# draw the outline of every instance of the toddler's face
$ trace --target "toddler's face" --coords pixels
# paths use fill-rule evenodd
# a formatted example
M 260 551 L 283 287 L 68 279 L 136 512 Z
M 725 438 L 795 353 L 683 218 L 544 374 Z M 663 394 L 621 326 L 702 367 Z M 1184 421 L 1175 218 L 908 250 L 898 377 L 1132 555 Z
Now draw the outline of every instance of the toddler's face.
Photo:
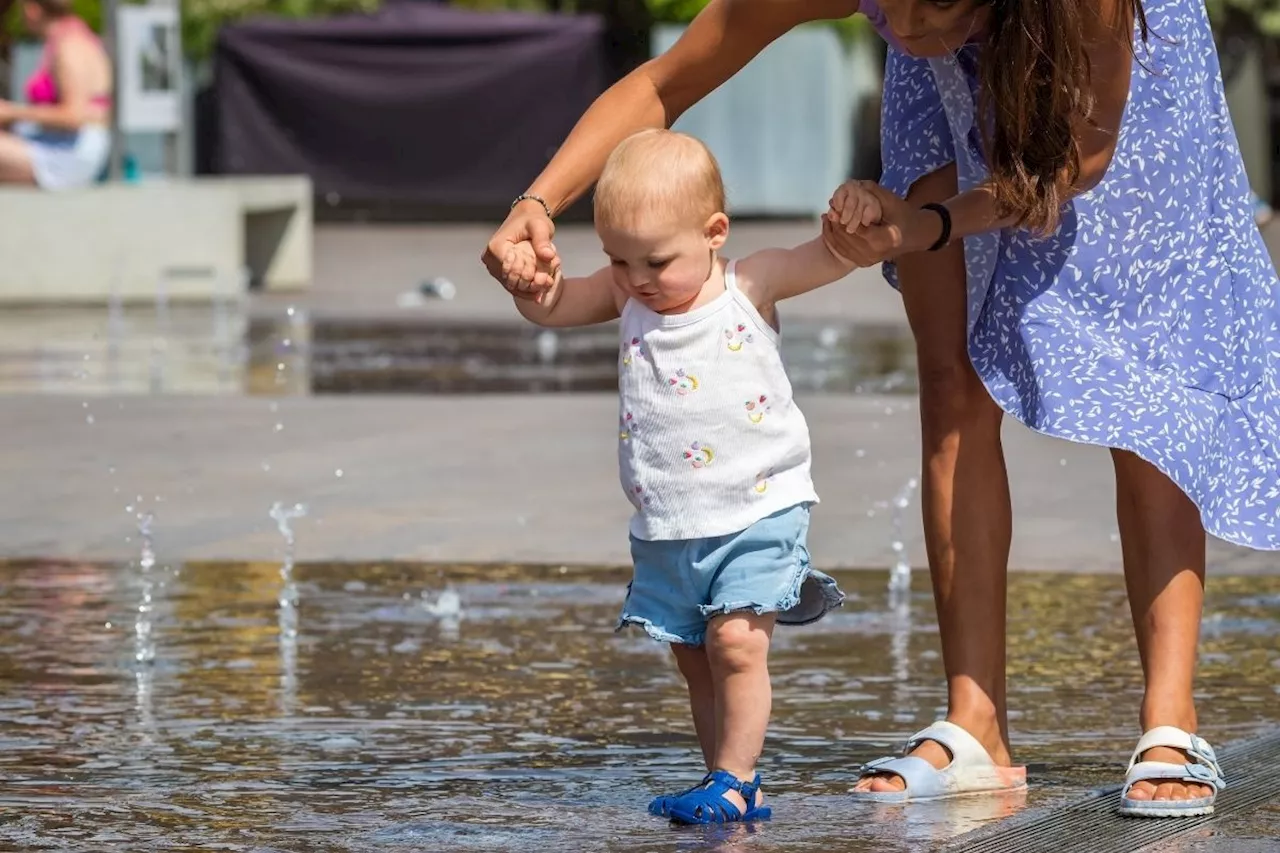
M 643 222 L 633 227 L 619 228 L 596 224 L 603 248 L 610 260 L 615 282 L 619 288 L 657 313 L 675 312 L 687 308 L 696 300 L 713 272 L 715 252 L 724 244 L 729 223 L 724 213 L 716 213 L 701 227 L 692 227 L 686 224 L 660 221 Z

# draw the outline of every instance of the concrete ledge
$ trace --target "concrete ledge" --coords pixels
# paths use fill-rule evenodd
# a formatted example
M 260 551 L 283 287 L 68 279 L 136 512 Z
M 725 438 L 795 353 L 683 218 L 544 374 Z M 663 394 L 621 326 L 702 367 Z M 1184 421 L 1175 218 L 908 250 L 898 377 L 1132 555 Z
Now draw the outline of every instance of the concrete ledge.
M 312 274 L 312 187 L 308 177 L 279 177 L 232 177 L 131 185 L 111 185 L 58 193 L 22 188 L 0 189 L 0 258 L 0 304 L 31 303 L 105 302 L 115 292 L 122 301 L 153 300 L 161 289 L 171 300 L 204 299 L 235 294 L 245 289 L 244 270 L 266 290 L 307 288 Z

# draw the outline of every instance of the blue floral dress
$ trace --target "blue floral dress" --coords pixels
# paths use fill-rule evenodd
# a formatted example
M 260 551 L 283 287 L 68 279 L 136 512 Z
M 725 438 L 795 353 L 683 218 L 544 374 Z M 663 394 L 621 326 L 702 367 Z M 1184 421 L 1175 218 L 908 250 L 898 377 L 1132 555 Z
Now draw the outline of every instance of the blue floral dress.
M 966 238 L 968 348 L 972 364 L 1001 408 L 1037 431 L 1061 438 L 1131 451 L 1162 470 L 1197 504 L 1207 532 L 1237 544 L 1280 550 L 1280 284 L 1252 215 L 1249 188 L 1227 105 L 1203 0 L 1146 0 L 1151 37 L 1138 45 L 1130 92 L 1113 162 L 1100 185 L 1068 204 L 1060 230 L 1047 240 L 1014 229 Z M 978 46 L 969 44 L 953 57 L 917 60 L 890 48 L 883 111 L 884 186 L 902 196 L 920 177 L 956 161 L 961 191 L 976 186 L 987 176 L 976 115 Z M 897 282 L 891 263 L 885 276 Z

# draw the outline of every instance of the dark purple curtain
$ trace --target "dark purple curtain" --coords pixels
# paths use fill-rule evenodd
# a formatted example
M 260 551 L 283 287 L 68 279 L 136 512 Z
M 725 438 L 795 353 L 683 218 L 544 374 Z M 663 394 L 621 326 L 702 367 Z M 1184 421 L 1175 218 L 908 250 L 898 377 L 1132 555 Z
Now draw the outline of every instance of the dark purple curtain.
M 529 184 L 607 81 L 601 22 L 597 16 L 578 16 L 471 13 L 429 3 L 393 3 L 378 15 L 304 21 L 258 20 L 223 29 L 215 53 L 215 79 L 205 114 L 209 127 L 204 166 L 215 173 L 248 174 L 306 173 L 313 178 L 318 196 L 365 202 L 396 202 L 472 209 L 504 204 Z

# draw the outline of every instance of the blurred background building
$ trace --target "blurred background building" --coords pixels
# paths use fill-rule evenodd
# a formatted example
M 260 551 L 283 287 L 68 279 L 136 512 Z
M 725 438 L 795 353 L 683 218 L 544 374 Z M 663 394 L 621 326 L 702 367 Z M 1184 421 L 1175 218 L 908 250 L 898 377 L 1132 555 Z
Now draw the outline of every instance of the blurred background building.
M 706 0 L 304 0 L 181 0 L 183 37 L 188 69 L 185 97 L 190 129 L 177 163 L 181 174 L 306 174 L 312 179 L 320 218 L 491 219 L 536 175 L 591 100 L 617 78 L 671 45 Z M 734 214 L 777 217 L 807 216 L 821 209 L 834 185 L 848 176 L 875 178 L 878 173 L 878 108 L 884 46 L 856 19 L 798 29 L 769 48 L 742 73 L 683 118 L 678 126 L 707 140 L 723 164 Z M 1276 197 L 1273 143 L 1280 104 L 1280 0 L 1209 0 L 1241 144 L 1255 189 L 1265 200 Z M 20 40 L 16 0 L 1 0 L 0 81 L 14 90 L 38 60 L 38 50 Z M 135 133 L 127 139 L 125 156 L 145 175 L 165 172 L 162 139 Z M 96 27 L 103 21 L 100 0 L 76 0 L 77 11 Z

